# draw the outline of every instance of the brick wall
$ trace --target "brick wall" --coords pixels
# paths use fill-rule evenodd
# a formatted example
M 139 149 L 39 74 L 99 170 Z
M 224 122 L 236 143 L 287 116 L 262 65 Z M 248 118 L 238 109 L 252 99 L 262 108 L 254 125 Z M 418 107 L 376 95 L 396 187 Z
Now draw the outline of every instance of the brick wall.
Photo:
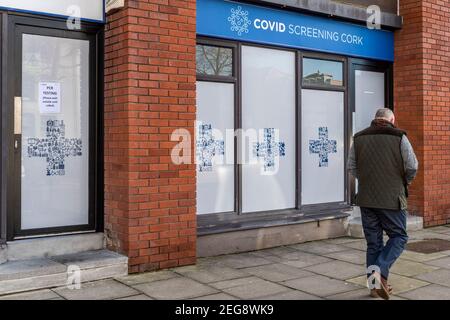
M 404 25 L 402 30 L 395 33 L 395 52 L 394 75 L 394 110 L 397 116 L 398 125 L 402 128 L 408 131 L 408 136 L 415 150 L 420 166 L 418 174 L 409 191 L 409 212 L 419 215 L 423 215 L 424 209 L 424 169 L 423 112 L 423 71 L 422 64 L 423 60 L 422 47 L 422 19 L 421 0 L 407 0 L 401 2 L 401 14 L 404 18 Z
M 420 161 L 420 172 L 418 178 L 411 187 L 410 211 L 416 214 L 423 215 L 426 226 L 450 223 L 450 25 L 450 9 L 448 1 L 438 0 L 400 0 L 401 12 L 405 19 L 403 30 L 396 33 L 395 92 L 395 107 L 400 126 L 407 129 Z
M 195 0 L 126 0 L 126 7 L 108 16 L 105 38 L 105 229 L 108 248 L 129 255 L 129 272 L 140 272 L 195 263 L 196 251 L 196 221 L 195 184 L 196 174 L 195 165 L 174 165 L 170 157 L 172 147 L 178 143 L 170 141 L 170 136 L 174 129 L 187 128 L 193 135 L 195 116 L 195 28 Z

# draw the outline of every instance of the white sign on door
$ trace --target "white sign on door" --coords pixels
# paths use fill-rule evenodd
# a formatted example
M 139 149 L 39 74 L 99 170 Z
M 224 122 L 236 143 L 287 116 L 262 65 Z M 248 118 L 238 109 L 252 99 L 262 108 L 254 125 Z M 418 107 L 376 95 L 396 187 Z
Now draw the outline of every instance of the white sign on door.
M 60 83 L 50 82 L 39 82 L 39 104 L 41 113 L 60 113 L 61 94 Z

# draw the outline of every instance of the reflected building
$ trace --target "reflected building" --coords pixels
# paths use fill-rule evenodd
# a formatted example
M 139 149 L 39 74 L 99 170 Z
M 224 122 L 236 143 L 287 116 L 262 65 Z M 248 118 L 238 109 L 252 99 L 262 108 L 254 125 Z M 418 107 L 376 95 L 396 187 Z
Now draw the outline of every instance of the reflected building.
M 342 86 L 343 84 L 342 80 L 337 80 L 333 79 L 333 75 L 331 74 L 323 73 L 319 70 L 316 72 L 305 76 L 303 80 L 305 85 L 315 85 Z

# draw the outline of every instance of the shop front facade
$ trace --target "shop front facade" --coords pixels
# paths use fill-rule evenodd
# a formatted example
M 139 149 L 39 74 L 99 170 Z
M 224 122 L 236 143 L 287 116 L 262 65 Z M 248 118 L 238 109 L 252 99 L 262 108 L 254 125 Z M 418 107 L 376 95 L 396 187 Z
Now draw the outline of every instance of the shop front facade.
M 316 222 L 329 219 L 339 221 L 349 213 L 356 187 L 346 168 L 346 160 L 352 135 L 368 126 L 378 108 L 392 105 L 392 65 L 394 58 L 394 32 L 384 30 L 370 30 L 365 26 L 268 7 L 224 1 L 197 1 L 197 45 L 196 49 L 197 69 L 197 209 L 199 227 L 202 233 L 240 230 L 257 227 L 296 224 L 312 220 Z M 251 246 L 247 236 L 247 243 L 234 243 L 235 248 L 255 249 L 269 245 L 272 241 L 264 236 Z M 317 234 L 311 233 L 310 237 L 320 236 L 320 227 L 309 225 L 310 230 L 317 229 Z M 226 132 L 230 129 L 236 133 L 234 141 Z M 209 252 L 217 251 L 217 242 L 214 248 L 204 248 Z M 340 230 L 334 223 L 330 228 Z M 296 241 L 311 239 L 299 237 Z
M 1 2 L 2 138 L 1 240 L 6 246 L 33 240 L 58 239 L 61 243 L 74 236 L 83 243 L 98 242 L 85 248 L 107 248 L 128 257 L 129 273 L 194 264 L 198 257 L 246 251 L 346 235 L 357 183 L 347 172 L 346 161 L 353 134 L 368 126 L 377 108 L 391 107 L 397 116 L 399 126 L 407 130 L 421 165 L 419 176 L 410 191 L 410 214 L 424 217 L 424 226 L 448 224 L 450 205 L 448 185 L 450 170 L 449 107 L 449 7 L 437 0 L 415 1 L 379 1 L 373 12 L 362 2 L 321 1 L 321 6 L 288 1 L 163 0 L 125 1 L 106 14 L 103 1 L 86 9 L 80 1 L 81 18 L 72 21 L 64 6 L 47 13 L 41 8 L 24 8 Z

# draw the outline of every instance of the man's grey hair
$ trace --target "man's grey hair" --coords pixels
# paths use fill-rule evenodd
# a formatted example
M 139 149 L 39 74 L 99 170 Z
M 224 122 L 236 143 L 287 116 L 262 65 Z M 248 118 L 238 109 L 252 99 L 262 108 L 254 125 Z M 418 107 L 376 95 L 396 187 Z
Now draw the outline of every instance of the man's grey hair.
M 380 118 L 389 120 L 390 119 L 394 116 L 394 114 L 392 110 L 387 108 L 380 108 L 376 113 L 375 118 Z

